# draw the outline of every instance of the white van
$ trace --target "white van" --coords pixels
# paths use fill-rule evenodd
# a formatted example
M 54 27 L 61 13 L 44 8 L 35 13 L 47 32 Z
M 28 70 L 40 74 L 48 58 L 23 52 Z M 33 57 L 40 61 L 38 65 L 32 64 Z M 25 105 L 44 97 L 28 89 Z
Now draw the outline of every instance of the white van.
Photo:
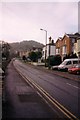
M 80 59 L 76 58 L 72 58 L 74 59 L 66 59 L 58 66 L 58 70 L 66 70 L 67 72 L 68 68 L 70 68 L 80 63 Z

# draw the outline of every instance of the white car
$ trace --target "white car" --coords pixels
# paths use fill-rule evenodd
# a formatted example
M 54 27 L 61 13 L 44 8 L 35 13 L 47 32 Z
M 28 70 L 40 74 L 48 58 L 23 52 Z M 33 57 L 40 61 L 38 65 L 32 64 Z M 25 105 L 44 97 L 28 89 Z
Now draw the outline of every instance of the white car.
M 58 70 L 58 65 L 56 66 L 52 66 L 52 68 L 50 69 L 54 70 Z
M 80 63 L 80 59 L 76 58 L 72 59 L 66 59 L 58 66 L 58 70 L 63 70 L 68 71 L 68 69 Z

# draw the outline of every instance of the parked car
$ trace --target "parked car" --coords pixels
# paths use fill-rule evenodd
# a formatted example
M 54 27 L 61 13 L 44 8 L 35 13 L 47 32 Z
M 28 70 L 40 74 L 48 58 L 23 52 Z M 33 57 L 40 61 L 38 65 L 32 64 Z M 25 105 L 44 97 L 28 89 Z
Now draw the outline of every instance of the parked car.
M 54 66 L 52 66 L 51 69 L 54 70 L 58 70 L 58 65 Z
M 76 58 L 72 59 L 66 59 L 58 66 L 58 70 L 63 70 L 68 71 L 69 68 L 71 68 L 76 65 L 80 63 L 80 59 Z
M 76 74 L 80 74 L 80 64 L 77 65 L 73 67 L 68 69 L 68 72 L 71 73 Z

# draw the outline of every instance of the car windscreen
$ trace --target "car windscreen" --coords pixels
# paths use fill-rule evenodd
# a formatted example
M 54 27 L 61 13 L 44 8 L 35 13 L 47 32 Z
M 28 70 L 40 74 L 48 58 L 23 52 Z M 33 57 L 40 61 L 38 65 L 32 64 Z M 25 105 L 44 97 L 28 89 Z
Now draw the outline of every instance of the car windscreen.
M 60 64 L 62 65 L 66 65 L 67 61 L 64 61 Z
M 67 61 L 66 65 L 70 65 L 71 63 L 71 61 Z

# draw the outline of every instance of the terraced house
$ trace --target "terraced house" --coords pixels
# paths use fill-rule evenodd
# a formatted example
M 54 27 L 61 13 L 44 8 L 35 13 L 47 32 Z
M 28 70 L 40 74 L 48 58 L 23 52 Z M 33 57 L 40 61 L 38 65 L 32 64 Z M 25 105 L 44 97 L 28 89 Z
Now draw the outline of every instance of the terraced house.
M 67 55 L 71 54 L 72 53 L 76 53 L 78 56 L 78 51 L 80 51 L 79 48 L 80 50 L 79 46 L 80 44 L 80 40 L 79 36 L 80 38 L 80 34 L 78 33 L 74 33 L 76 34 L 65 34 L 62 39 L 61 37 L 57 39 L 59 40 L 56 41 L 56 54 L 61 56 L 63 61 L 63 58 Z M 78 39 L 79 38 L 79 41 Z
M 80 59 L 80 37 L 78 37 L 75 44 L 74 45 L 74 51 Z

